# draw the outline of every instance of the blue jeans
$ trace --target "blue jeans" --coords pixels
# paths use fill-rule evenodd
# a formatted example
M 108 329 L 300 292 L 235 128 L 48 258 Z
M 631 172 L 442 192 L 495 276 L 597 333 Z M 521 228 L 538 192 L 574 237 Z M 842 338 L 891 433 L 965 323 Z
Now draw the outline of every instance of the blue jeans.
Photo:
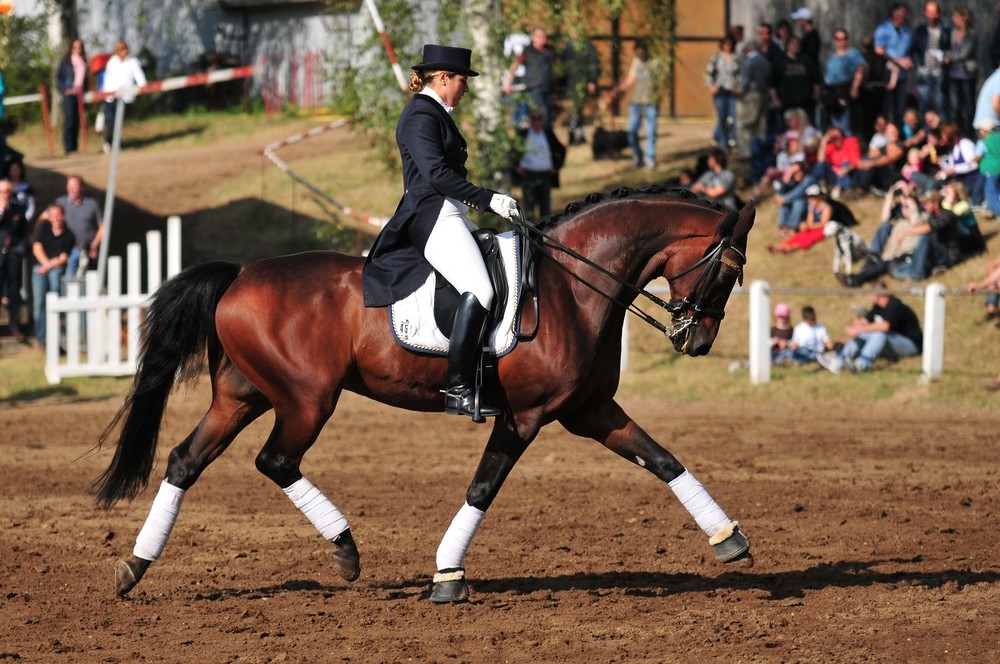
M 843 176 L 838 176 L 829 162 L 819 162 L 809 172 L 808 177 L 811 181 L 811 183 L 823 180 L 832 185 L 841 187 L 843 189 L 849 188 L 852 183 L 850 172 Z M 837 167 L 845 165 L 841 164 Z
M 53 268 L 44 273 L 39 273 L 39 266 L 35 265 L 32 272 L 33 308 L 33 318 L 35 323 L 36 335 L 39 345 L 44 347 L 46 336 L 46 312 L 45 307 L 47 292 L 60 292 L 61 281 L 64 273 L 64 267 Z
M 786 228 L 794 231 L 798 230 L 799 224 L 805 219 L 808 203 L 806 198 L 793 198 L 785 202 L 779 209 L 779 228 Z
M 717 117 L 717 123 L 713 135 L 713 140 L 724 150 L 737 146 L 736 117 L 736 99 L 732 92 L 725 90 L 721 90 L 712 97 Z
M 917 355 L 919 350 L 913 341 L 900 333 L 894 332 L 870 331 L 872 332 L 864 332 L 852 339 L 844 346 L 839 355 L 840 359 L 854 359 L 860 368 L 867 369 L 871 367 L 877 357 L 883 356 L 895 359 Z
M 989 210 L 1000 217 L 1000 183 L 1000 174 L 995 175 L 985 174 L 982 177 L 983 180 L 985 204 Z
M 644 162 L 648 166 L 655 165 L 655 147 L 658 110 L 654 104 L 638 104 L 632 103 L 629 107 L 628 141 L 633 155 L 633 162 L 637 164 Z M 640 151 L 639 130 L 643 115 L 645 115 L 646 132 L 645 137 L 645 151 Z
M 944 78 L 944 73 L 935 75 L 918 75 L 915 81 L 914 90 L 918 103 L 918 108 L 921 119 L 928 109 L 937 111 L 944 121 L 948 121 L 947 107 L 942 90 L 942 85 Z

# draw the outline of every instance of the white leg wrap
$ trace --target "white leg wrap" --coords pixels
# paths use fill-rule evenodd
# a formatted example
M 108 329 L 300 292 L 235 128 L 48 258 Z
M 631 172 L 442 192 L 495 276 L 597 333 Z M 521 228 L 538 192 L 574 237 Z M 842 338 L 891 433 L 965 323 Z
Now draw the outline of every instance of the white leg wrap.
M 146 520 L 137 537 L 133 551 L 133 555 L 143 560 L 154 561 L 161 555 L 178 516 L 185 493 L 185 491 L 170 484 L 164 480 L 161 484 Z
M 283 490 L 293 503 L 307 518 L 314 525 L 324 538 L 331 541 L 349 528 L 347 519 L 310 481 L 303 477 Z
M 685 470 L 682 474 L 669 483 L 669 485 L 682 505 L 687 509 L 698 525 L 710 538 L 724 528 L 730 521 L 725 513 L 708 493 L 701 484 L 689 471 Z
M 457 568 L 463 567 L 464 559 L 473 539 L 477 532 L 484 516 L 484 512 L 465 503 L 456 515 L 446 532 L 437 551 L 436 564 L 438 570 Z

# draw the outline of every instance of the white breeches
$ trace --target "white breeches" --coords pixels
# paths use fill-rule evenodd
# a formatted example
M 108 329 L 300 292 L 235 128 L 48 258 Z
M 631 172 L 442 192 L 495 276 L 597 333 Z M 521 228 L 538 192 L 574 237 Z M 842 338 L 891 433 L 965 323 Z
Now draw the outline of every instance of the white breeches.
M 470 232 L 477 227 L 467 218 L 468 207 L 462 203 L 450 198 L 446 198 L 438 219 L 427 240 L 424 250 L 424 255 L 428 262 L 450 282 L 460 294 L 467 292 L 473 293 L 484 308 L 489 309 L 493 298 L 493 289 L 478 246 Z

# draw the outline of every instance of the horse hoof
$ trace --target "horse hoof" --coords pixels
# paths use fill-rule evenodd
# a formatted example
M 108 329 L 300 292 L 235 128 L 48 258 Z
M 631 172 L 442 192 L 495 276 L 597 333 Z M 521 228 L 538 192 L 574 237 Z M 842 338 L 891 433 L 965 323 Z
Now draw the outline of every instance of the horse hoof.
M 116 594 L 120 597 L 125 597 L 140 581 L 151 562 L 140 559 L 133 556 L 129 559 L 122 559 L 117 563 L 115 572 Z
M 348 582 L 352 582 L 359 578 L 361 571 L 359 553 L 349 528 L 332 541 L 335 546 L 333 557 L 333 566 L 338 575 Z
M 725 564 L 735 567 L 746 569 L 752 568 L 755 563 L 754 556 L 748 551 L 746 551 L 736 557 L 725 562 Z
M 745 555 L 750 560 L 750 564 L 738 564 L 742 567 L 750 567 L 753 563 L 752 557 L 749 553 L 749 541 L 740 530 L 737 522 L 731 522 L 710 540 L 713 547 L 715 559 L 720 562 L 727 563 L 735 563 Z
M 468 601 L 469 591 L 463 568 L 440 571 L 434 577 L 434 586 L 429 598 L 433 603 L 458 603 Z

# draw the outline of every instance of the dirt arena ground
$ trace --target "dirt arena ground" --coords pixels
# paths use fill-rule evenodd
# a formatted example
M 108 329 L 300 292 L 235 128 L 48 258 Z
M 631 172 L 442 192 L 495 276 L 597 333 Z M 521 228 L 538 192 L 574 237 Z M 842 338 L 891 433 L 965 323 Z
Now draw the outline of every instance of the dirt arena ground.
M 108 463 L 110 451 L 87 455 L 120 400 L 27 402 L 0 407 L 0 531 L 4 540 L 0 579 L 0 660 L 36 662 L 388 662 L 411 661 L 500 662 L 711 662 L 958 662 L 993 661 L 1000 653 L 1000 577 L 994 528 L 1000 485 L 995 416 L 893 410 L 893 406 L 848 418 L 834 409 L 810 405 L 793 417 L 758 412 L 750 406 L 678 405 L 633 397 L 622 402 L 643 426 L 685 462 L 750 536 L 758 565 L 744 572 L 714 564 L 707 542 L 664 484 L 593 443 L 574 438 L 554 425 L 545 430 L 512 474 L 466 559 L 474 594 L 466 605 L 438 606 L 426 600 L 438 541 L 461 502 L 488 431 L 459 418 L 405 413 L 348 395 L 306 460 L 304 471 L 349 515 L 362 554 L 362 578 L 348 586 L 329 571 L 329 547 L 280 492 L 253 469 L 253 459 L 271 425 L 266 417 L 246 431 L 190 492 L 166 551 L 126 601 L 113 595 L 115 560 L 130 552 L 154 491 L 104 513 L 92 504 L 85 487 Z M 190 430 L 209 403 L 208 381 L 203 378 L 193 389 L 175 394 L 168 411 L 154 486 L 162 474 L 166 452 Z

